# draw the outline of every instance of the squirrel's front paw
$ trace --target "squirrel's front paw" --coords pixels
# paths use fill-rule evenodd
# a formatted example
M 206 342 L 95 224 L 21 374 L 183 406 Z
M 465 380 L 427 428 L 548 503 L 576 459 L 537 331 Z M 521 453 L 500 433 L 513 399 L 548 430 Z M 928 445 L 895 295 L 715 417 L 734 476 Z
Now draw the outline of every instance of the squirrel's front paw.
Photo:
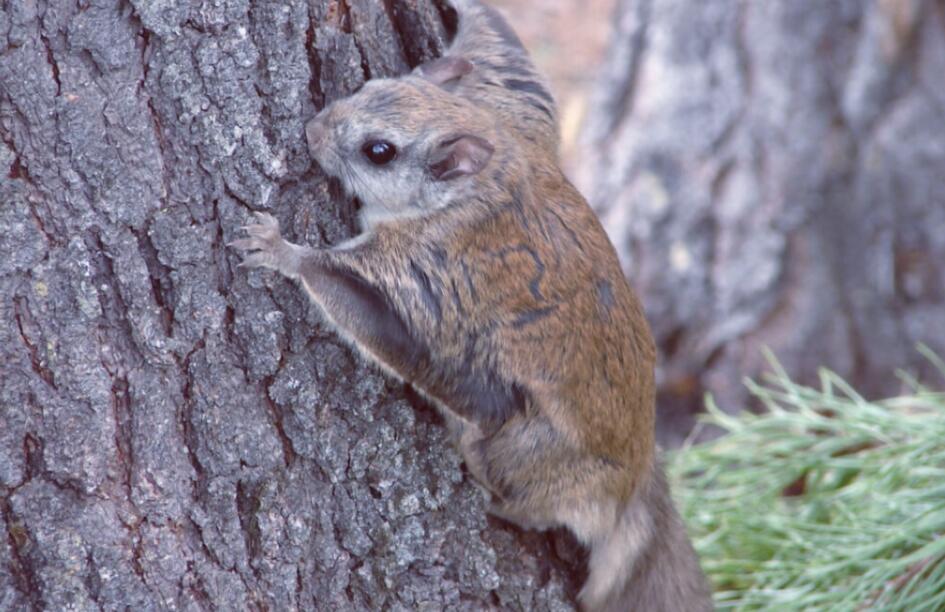
M 259 212 L 254 213 L 256 223 L 247 225 L 242 228 L 250 237 L 232 241 L 228 245 L 245 252 L 243 260 L 238 266 L 247 268 L 266 267 L 286 273 L 287 256 L 292 252 L 292 246 L 282 238 L 277 220 L 270 214 Z

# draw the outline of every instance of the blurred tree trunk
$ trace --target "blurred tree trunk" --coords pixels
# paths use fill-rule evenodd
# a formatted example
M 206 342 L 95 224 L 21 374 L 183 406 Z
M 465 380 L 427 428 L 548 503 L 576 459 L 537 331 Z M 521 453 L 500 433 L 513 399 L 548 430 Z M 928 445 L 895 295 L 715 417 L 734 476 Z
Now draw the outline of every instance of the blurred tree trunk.
M 295 241 L 318 244 L 339 242 L 353 233 L 353 209 L 311 164 L 303 140 L 303 122 L 325 103 L 356 90 L 366 78 L 397 74 L 440 51 L 444 38 L 443 14 L 430 0 L 233 0 L 9 0 L 0 2 L 0 582 L 0 609 L 467 609 L 491 606 L 565 609 L 574 583 L 544 536 L 519 534 L 487 520 L 432 410 L 413 407 L 403 388 L 387 381 L 327 333 L 297 287 L 269 273 L 236 271 L 237 256 L 225 247 L 253 210 L 272 210 Z
M 918 375 L 928 365 L 914 347 L 921 341 L 945 355 L 945 2 L 938 0 L 704 0 L 620 0 L 616 17 L 617 31 L 584 129 L 578 183 L 606 222 L 632 283 L 640 290 L 662 352 L 659 374 L 662 437 L 665 441 L 685 433 L 707 390 L 715 394 L 723 407 L 736 410 L 747 402 L 742 379 L 763 369 L 762 347 L 769 346 L 790 374 L 811 382 L 821 365 L 835 370 L 871 395 L 897 391 L 896 368 Z

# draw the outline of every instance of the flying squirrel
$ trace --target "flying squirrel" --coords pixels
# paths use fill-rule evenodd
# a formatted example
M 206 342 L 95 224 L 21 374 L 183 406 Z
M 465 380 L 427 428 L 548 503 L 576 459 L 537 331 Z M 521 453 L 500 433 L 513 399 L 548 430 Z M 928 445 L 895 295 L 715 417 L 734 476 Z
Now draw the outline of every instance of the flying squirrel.
M 712 609 L 709 590 L 683 524 L 672 503 L 654 441 L 654 343 L 640 303 L 621 272 L 616 253 L 593 211 L 559 169 L 556 109 L 553 98 L 516 34 L 495 9 L 475 0 L 451 0 L 459 18 L 457 33 L 445 54 L 398 78 L 369 80 L 359 91 L 326 107 L 305 126 L 310 152 L 321 168 L 361 202 L 361 235 L 331 248 L 310 248 L 285 241 L 273 216 L 260 212 L 233 246 L 246 252 L 241 266 L 269 268 L 298 281 L 341 338 L 389 374 L 410 384 L 439 409 L 471 475 L 490 495 L 488 512 L 525 528 L 568 527 L 590 551 L 588 577 L 578 597 L 582 609 L 686 612 Z

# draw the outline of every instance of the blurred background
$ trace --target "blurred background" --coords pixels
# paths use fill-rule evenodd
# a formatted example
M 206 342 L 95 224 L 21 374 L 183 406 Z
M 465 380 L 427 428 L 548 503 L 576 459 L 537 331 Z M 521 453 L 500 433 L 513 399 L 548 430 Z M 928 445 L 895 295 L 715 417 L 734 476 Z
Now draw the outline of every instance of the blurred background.
M 830 368 L 872 397 L 896 394 L 906 380 L 933 376 L 928 360 L 915 349 L 921 343 L 945 355 L 945 54 L 945 4 L 921 0 L 800 0 L 789 2 L 682 2 L 678 0 L 550 0 L 542 3 L 496 0 L 549 78 L 561 109 L 565 168 L 601 218 L 618 251 L 628 277 L 643 299 L 661 353 L 658 367 L 660 438 L 672 446 L 687 434 L 709 391 L 724 410 L 735 412 L 753 405 L 742 381 L 767 369 L 767 348 L 798 381 L 816 383 L 821 368 Z

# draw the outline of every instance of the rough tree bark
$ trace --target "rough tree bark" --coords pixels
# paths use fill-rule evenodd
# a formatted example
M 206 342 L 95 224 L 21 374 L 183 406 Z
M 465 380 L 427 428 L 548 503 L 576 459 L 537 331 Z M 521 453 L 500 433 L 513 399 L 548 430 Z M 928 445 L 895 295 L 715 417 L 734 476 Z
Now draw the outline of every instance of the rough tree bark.
M 353 234 L 353 208 L 311 163 L 304 146 L 303 123 L 323 104 L 357 89 L 366 78 L 397 74 L 440 51 L 445 37 L 442 7 L 426 0 L 0 0 L 0 298 L 0 609 L 248 609 L 570 609 L 576 553 L 567 540 L 517 532 L 485 517 L 479 495 L 467 481 L 434 413 L 357 358 L 322 327 L 298 288 L 270 273 L 236 271 L 237 255 L 224 247 L 254 210 L 272 210 L 295 242 L 334 243 Z
M 708 389 L 724 407 L 736 409 L 747 402 L 741 380 L 762 368 L 761 347 L 770 346 L 790 374 L 812 382 L 820 365 L 834 369 L 871 395 L 895 391 L 897 367 L 919 374 L 927 364 L 914 347 L 920 340 L 945 355 L 945 3 L 940 0 L 705 0 L 620 0 L 608 62 L 584 130 L 578 182 L 606 222 L 632 281 L 640 289 L 661 350 L 660 401 L 664 439 L 685 431 Z

